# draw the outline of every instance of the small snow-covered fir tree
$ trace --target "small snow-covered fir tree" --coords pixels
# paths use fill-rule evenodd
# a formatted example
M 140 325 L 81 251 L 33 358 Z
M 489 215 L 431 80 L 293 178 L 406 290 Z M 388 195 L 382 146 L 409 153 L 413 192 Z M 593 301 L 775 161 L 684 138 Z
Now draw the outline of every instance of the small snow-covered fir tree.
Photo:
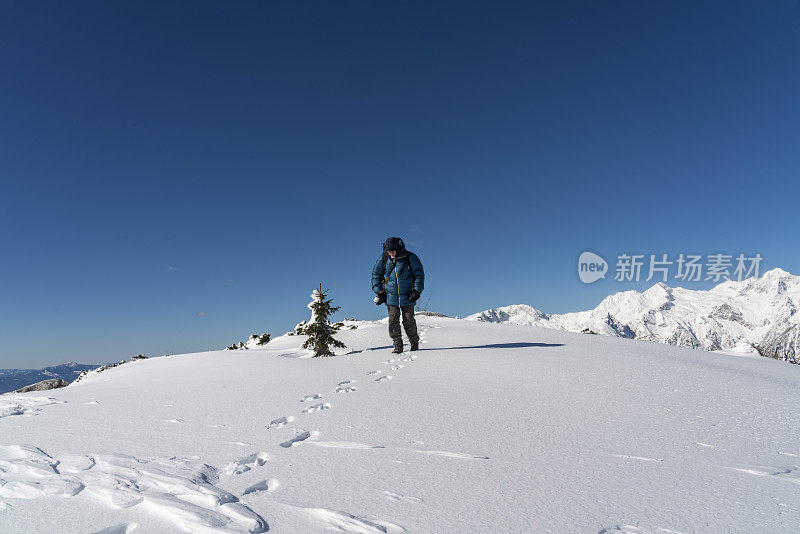
M 312 349 L 314 353 L 313 357 L 328 356 L 334 356 L 331 347 L 346 348 L 345 344 L 332 336 L 342 327 L 343 323 L 331 323 L 329 317 L 341 308 L 332 306 L 333 299 L 327 297 L 327 291 L 323 291 L 321 283 L 319 287 L 311 293 L 312 300 L 307 306 L 311 311 L 311 317 L 307 323 L 298 325 L 296 333 L 309 336 L 302 346 L 305 349 Z

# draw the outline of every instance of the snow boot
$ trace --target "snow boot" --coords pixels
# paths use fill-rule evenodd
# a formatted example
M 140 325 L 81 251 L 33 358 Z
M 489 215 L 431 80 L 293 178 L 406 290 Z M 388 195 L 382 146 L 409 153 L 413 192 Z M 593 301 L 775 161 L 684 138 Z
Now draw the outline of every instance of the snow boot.
M 410 340 L 410 351 L 415 351 L 419 350 L 419 336 L 416 336 L 416 337 Z
M 399 354 L 403 352 L 403 343 L 402 338 L 395 338 L 393 339 L 394 345 L 394 349 L 391 353 L 398 354 Z

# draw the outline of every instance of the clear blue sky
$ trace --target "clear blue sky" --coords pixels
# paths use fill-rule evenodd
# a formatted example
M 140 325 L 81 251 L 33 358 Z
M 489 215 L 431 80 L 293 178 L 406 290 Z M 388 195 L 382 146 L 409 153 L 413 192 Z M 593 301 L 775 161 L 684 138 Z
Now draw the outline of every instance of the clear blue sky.
M 321 280 L 347 316 L 373 320 L 386 314 L 371 302 L 370 272 L 386 236 L 400 235 L 424 262 L 430 309 L 463 316 L 492 306 L 525 303 L 551 313 L 592 308 L 609 292 L 650 286 L 604 280 L 590 286 L 579 283 L 575 263 L 582 250 L 594 250 L 611 262 L 620 252 L 762 254 L 762 270 L 777 266 L 800 274 L 797 240 L 800 163 L 800 2 L 787 0 L 770 2 L 229 2 L 4 2 L 0 16 L 0 367 L 37 367 L 72 360 L 90 363 L 222 347 L 256 332 L 282 333 L 307 316 L 308 294 Z

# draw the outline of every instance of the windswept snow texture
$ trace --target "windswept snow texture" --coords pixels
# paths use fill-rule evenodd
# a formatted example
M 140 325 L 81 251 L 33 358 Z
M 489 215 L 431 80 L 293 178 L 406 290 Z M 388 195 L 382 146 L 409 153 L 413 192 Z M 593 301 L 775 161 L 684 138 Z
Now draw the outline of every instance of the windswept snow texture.
M 348 345 L 341 356 L 326 358 L 286 358 L 301 345 L 305 336 L 281 336 L 262 347 L 244 351 L 216 351 L 143 360 L 112 368 L 44 396 L 32 393 L 0 395 L 0 496 L 0 533 L 159 533 L 188 532 L 366 533 L 555 532 L 583 533 L 800 532 L 800 366 L 764 358 L 743 357 L 535 327 L 420 316 L 416 319 L 425 342 L 418 352 L 393 356 L 385 323 L 365 322 L 338 335 Z
M 28 416 L 35 415 L 40 411 L 42 406 L 63 402 L 49 396 L 39 396 L 32 393 L 26 395 L 20 394 L 10 394 L 0 395 L 0 419 L 7 417 L 18 415 L 24 415 Z
M 779 356 L 785 351 L 800 359 L 800 278 L 780 269 L 772 269 L 758 279 L 724 282 L 708 291 L 690 290 L 658 283 L 642 293 L 634 290 L 617 293 L 607 297 L 595 309 L 581 312 L 549 315 L 528 305 L 514 305 L 490 309 L 466 317 L 466 319 L 487 322 L 502 322 L 562 329 L 575 332 L 587 330 L 597 334 L 639 339 L 710 350 L 732 351 L 736 353 L 757 353 L 754 347 L 759 347 L 763 353 L 774 356 L 777 348 Z

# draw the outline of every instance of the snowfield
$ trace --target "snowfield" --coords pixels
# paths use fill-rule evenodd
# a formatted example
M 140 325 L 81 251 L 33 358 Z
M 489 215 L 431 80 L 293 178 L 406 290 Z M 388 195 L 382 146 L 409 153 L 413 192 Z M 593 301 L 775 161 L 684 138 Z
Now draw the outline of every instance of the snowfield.
M 305 336 L 280 336 L 259 349 L 174 355 L 126 363 L 55 391 L 0 395 L 0 532 L 9 533 L 314 532 L 395 533 L 537 533 L 800 532 L 800 366 L 761 357 L 740 357 L 661 344 L 536 327 L 418 316 L 422 350 L 393 356 L 385 321 L 363 323 L 336 336 L 348 345 L 337 357 L 310 359 L 300 346 Z

